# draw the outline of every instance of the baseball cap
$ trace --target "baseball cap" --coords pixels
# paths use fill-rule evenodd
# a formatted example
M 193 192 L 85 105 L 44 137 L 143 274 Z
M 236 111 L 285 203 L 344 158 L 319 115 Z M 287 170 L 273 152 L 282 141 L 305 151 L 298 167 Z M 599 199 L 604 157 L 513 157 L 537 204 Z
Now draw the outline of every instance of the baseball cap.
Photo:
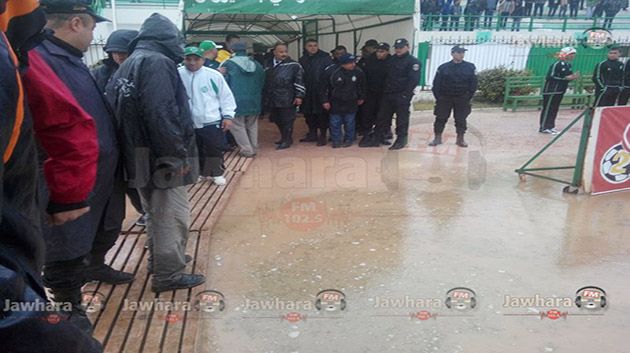
M 345 54 L 338 58 L 338 60 L 339 64 L 344 65 L 342 64 L 347 64 L 353 62 L 355 62 L 357 58 L 354 55 L 350 54 Z
M 465 48 L 458 45 L 457 45 L 453 47 L 452 47 L 451 51 L 452 53 L 455 52 L 464 52 L 468 50 L 466 49 Z
M 376 48 L 378 50 L 384 50 L 389 51 L 390 49 L 390 45 L 388 43 L 382 42 L 381 43 L 380 42 Z
M 573 47 L 565 47 L 560 50 L 560 52 L 561 54 L 566 55 L 575 54 L 577 52 L 575 48 Z
M 191 55 L 195 55 L 199 57 L 203 57 L 203 52 L 200 48 L 193 46 L 188 47 L 184 48 L 184 55 L 187 56 Z
M 376 48 L 377 47 L 379 43 L 374 39 L 369 39 L 371 40 L 367 40 L 364 45 L 363 48 L 368 47 Z
M 92 7 L 92 0 L 41 0 L 40 5 L 46 14 L 87 14 L 94 18 L 96 23 L 110 21 L 110 20 L 97 14 Z
M 210 40 L 204 40 L 206 41 L 202 41 L 199 45 L 199 48 L 201 51 L 205 53 L 207 51 L 215 49 L 221 49 L 224 47 L 223 46 L 216 44 L 214 41 Z
M 394 48 L 402 48 L 409 45 L 409 43 L 406 39 L 402 38 L 398 39 L 394 42 Z

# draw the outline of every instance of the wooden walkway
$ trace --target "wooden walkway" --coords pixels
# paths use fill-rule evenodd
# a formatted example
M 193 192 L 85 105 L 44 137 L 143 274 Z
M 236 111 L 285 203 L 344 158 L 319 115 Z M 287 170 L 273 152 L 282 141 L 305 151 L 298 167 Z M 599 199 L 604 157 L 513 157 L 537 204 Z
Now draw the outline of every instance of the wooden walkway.
M 115 246 L 109 252 L 107 261 L 114 268 L 134 273 L 136 278 L 133 283 L 122 285 L 110 285 L 98 283 L 89 283 L 83 288 L 84 300 L 91 297 L 92 303 L 88 314 L 94 326 L 94 337 L 103 343 L 106 353 L 134 353 L 145 352 L 149 353 L 194 352 L 199 321 L 195 314 L 186 304 L 193 303 L 196 294 L 209 288 L 203 285 L 192 289 L 164 292 L 157 295 L 150 290 L 151 282 L 147 270 L 148 250 L 144 247 L 146 239 L 145 228 L 133 225 L 127 229 L 124 229 Z M 207 181 L 192 185 L 189 189 L 189 197 L 191 209 L 191 227 L 186 254 L 192 255 L 195 259 L 186 267 L 189 273 L 204 273 L 208 265 L 210 236 L 212 228 L 218 219 L 238 181 L 253 159 L 240 157 L 236 151 L 225 154 L 227 185 L 219 187 Z M 150 304 L 150 308 L 140 306 Z

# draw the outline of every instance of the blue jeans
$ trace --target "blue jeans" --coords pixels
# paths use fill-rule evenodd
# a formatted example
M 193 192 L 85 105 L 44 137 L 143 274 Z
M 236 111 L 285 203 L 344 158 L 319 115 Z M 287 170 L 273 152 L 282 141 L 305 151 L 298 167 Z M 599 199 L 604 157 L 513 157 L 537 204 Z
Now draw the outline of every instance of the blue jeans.
M 355 133 L 355 129 L 356 121 L 355 122 L 356 111 L 355 113 L 337 114 L 331 114 L 330 119 L 330 124 L 331 138 L 334 143 L 341 143 L 343 138 L 343 142 L 353 142 Z M 342 137 L 342 124 L 344 127 L 344 133 Z

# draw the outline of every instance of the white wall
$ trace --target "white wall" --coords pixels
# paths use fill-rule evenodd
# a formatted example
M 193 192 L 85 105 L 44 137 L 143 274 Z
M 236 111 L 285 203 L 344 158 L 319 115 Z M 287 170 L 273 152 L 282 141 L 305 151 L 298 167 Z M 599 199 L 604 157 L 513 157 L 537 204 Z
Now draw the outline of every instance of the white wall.
M 176 8 L 164 8 L 160 6 L 145 6 L 142 8 L 136 8 L 122 7 L 118 6 L 115 17 L 110 7 L 103 10 L 103 16 L 113 21 L 116 20 L 117 28 L 120 29 L 134 29 L 138 30 L 143 22 L 147 18 L 152 14 L 157 12 L 169 18 L 180 30 L 182 26 L 182 18 L 181 11 Z M 94 34 L 95 42 L 105 41 L 108 37 L 110 33 L 114 31 L 114 22 L 105 22 L 97 24 Z

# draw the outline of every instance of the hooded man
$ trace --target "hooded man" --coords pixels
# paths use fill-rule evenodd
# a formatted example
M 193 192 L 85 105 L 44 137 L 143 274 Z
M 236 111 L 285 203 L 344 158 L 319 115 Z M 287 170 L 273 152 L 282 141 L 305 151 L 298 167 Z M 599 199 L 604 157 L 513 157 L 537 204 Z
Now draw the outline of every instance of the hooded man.
M 91 71 L 95 78 L 100 89 L 104 92 L 107 84 L 120 65 L 126 60 L 129 54 L 128 46 L 133 39 L 138 35 L 138 31 L 134 30 L 118 30 L 111 33 L 107 40 L 104 50 L 107 53 L 108 57 L 102 61 L 102 64 Z
M 318 142 L 317 146 L 324 146 L 327 142 L 327 133 L 329 122 L 329 118 L 327 112 L 323 110 L 320 92 L 325 84 L 323 78 L 325 70 L 329 67 L 334 64 L 332 59 L 329 54 L 319 49 L 318 42 L 314 39 L 308 39 L 304 46 L 304 55 L 298 60 L 304 70 L 304 81 L 306 88 L 306 94 L 302 105 L 300 109 L 305 116 L 308 127 L 308 134 L 299 142 Z
M 210 177 L 216 185 L 225 185 L 224 168 L 223 164 L 224 132 L 230 129 L 235 113 L 236 105 L 233 95 L 222 74 L 215 70 L 203 66 L 203 58 L 201 50 L 196 47 L 186 47 L 185 52 L 185 65 L 178 70 L 187 92 L 194 125 L 197 144 L 200 158 L 201 174 L 206 177 Z
M 234 56 L 222 64 L 227 70 L 226 80 L 235 98 L 237 107 L 233 124 L 230 130 L 241 150 L 240 154 L 246 157 L 252 157 L 256 155 L 258 142 L 258 117 L 261 113 L 262 93 L 265 77 L 264 69 L 259 63 L 246 55 L 246 46 L 242 43 L 237 43 L 232 46 Z
M 164 16 L 154 13 L 143 23 L 139 34 L 130 45 L 131 55 L 120 67 L 106 93 L 116 109 L 126 172 L 129 178 L 129 186 L 139 189 L 144 209 L 147 213 L 147 229 L 149 237 L 149 268 L 153 274 L 152 291 L 157 292 L 195 287 L 205 282 L 205 276 L 197 274 L 185 274 L 186 261 L 185 252 L 190 222 L 190 210 L 186 186 L 194 183 L 198 177 L 198 157 L 191 114 L 186 91 L 177 71 L 177 64 L 183 60 L 183 36 L 174 24 Z

